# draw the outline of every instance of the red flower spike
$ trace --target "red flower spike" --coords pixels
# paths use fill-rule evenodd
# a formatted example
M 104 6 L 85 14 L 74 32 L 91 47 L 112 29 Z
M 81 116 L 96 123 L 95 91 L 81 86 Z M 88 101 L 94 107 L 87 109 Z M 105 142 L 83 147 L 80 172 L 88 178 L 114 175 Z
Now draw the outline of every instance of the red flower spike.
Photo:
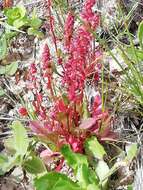
M 49 48 L 47 44 L 45 44 L 44 47 L 42 55 L 42 60 L 43 66 L 42 64 L 43 69 L 49 69 L 47 68 L 51 67 L 51 65 L 50 60 L 51 60 L 50 56 L 50 52 Z
M 78 102 L 78 103 L 82 102 L 83 98 L 82 93 L 83 95 L 85 80 L 88 74 L 86 70 L 87 65 L 90 51 L 91 43 L 93 39 L 92 35 L 89 31 L 90 28 L 94 30 L 95 30 L 99 23 L 98 21 L 99 19 L 98 15 L 93 12 L 92 9 L 94 5 L 97 2 L 94 0 L 87 0 L 85 3 L 83 10 L 81 14 L 81 18 L 82 18 L 85 24 L 84 24 L 77 29 L 76 35 L 72 37 L 72 40 L 70 37 L 70 44 L 69 53 L 69 58 L 67 62 L 64 66 L 64 74 L 63 83 L 66 87 L 68 92 L 68 94 L 70 101 L 72 101 L 76 103 Z M 74 21 L 72 16 L 70 12 L 66 20 L 69 20 L 69 29 L 68 27 L 67 32 L 68 40 L 72 33 Z M 98 79 L 98 76 L 96 74 L 95 79 Z M 93 64 L 93 70 L 95 73 L 95 69 Z
M 66 48 L 69 50 L 71 42 L 72 34 L 73 34 L 74 22 L 74 16 L 72 12 L 70 11 L 67 16 L 65 23 L 64 30 L 65 44 Z

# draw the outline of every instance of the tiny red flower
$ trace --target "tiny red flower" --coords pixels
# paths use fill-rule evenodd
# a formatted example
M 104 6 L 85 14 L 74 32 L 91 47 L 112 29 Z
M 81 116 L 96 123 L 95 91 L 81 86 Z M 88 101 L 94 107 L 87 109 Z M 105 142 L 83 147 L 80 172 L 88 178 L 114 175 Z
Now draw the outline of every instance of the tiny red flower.
M 37 71 L 37 70 L 36 66 L 33 62 L 30 67 L 30 70 L 31 74 L 35 74 Z
M 28 114 L 27 109 L 24 107 L 20 107 L 22 108 L 19 108 L 18 112 L 19 112 L 21 116 L 27 116 Z

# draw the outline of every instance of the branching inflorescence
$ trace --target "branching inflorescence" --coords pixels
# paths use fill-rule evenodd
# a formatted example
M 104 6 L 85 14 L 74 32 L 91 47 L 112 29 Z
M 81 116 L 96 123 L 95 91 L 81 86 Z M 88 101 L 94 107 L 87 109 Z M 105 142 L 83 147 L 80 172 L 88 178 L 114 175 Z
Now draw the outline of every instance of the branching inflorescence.
M 95 38 L 91 31 L 95 31 L 100 24 L 100 16 L 92 10 L 96 2 L 95 0 L 87 0 L 85 3 L 79 19 L 80 23 L 76 20 L 76 15 L 73 10 L 70 10 L 67 15 L 65 22 L 63 34 L 63 40 L 58 40 L 54 26 L 54 17 L 51 12 L 52 9 L 50 0 L 48 1 L 49 9 L 49 16 L 51 40 L 55 49 L 55 51 L 52 55 L 53 50 L 46 43 L 44 46 L 41 63 L 40 64 L 32 63 L 30 70 L 30 79 L 32 83 L 32 87 L 35 97 L 32 103 L 36 119 L 30 122 L 30 127 L 36 135 L 46 138 L 55 144 L 58 151 L 61 146 L 68 143 L 75 152 L 83 152 L 83 143 L 87 137 L 95 134 L 101 139 L 113 137 L 113 135 L 110 130 L 110 118 L 108 112 L 102 110 L 102 104 L 100 95 L 98 94 L 90 103 L 85 90 L 87 81 L 91 78 L 92 84 L 98 83 L 100 70 L 100 60 L 102 56 L 102 52 L 99 48 L 95 49 L 94 42 L 95 44 Z M 39 69 L 36 67 L 40 67 L 41 80 L 44 80 L 44 85 L 48 91 L 47 99 L 49 100 L 50 104 L 49 108 L 43 106 L 43 92 L 39 91 L 37 86 L 39 83 L 36 76 Z M 24 116 L 29 113 L 24 109 L 20 108 L 20 114 L 23 110 Z M 58 44 L 59 42 L 62 47 L 59 52 Z M 61 68 L 59 72 L 57 68 Z M 56 60 L 57 64 L 54 64 Z

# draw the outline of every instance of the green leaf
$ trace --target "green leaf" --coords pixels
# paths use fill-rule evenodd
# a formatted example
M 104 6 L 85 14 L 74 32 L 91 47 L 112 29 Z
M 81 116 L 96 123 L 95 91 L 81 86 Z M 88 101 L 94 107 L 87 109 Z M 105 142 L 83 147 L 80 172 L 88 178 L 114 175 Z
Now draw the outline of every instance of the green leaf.
M 94 170 L 90 168 L 89 170 L 90 170 L 89 178 L 90 182 L 90 184 L 93 184 L 98 185 L 99 183 L 99 178 L 96 173 L 95 170 Z
M 40 38 L 43 38 L 44 36 L 44 34 L 36 29 L 34 28 L 30 28 L 32 27 L 28 28 L 28 35 L 32 35 L 36 36 Z
M 6 65 L 6 73 L 4 74 L 9 75 L 11 76 L 15 74 L 18 68 L 18 62 L 14 62 L 9 65 Z
M 0 154 L 0 177 L 2 174 L 3 176 L 5 172 L 3 170 L 3 166 L 7 161 L 8 163 L 8 157 L 3 154 Z
M 15 166 L 18 166 L 20 163 L 20 159 L 19 155 L 15 154 L 15 155 L 11 157 L 9 155 L 7 162 L 3 163 L 1 167 L 1 169 L 3 173 L 3 174 L 7 172 Z
M 33 18 L 30 22 L 30 26 L 35 29 L 39 29 L 42 24 L 42 21 L 38 18 Z
M 11 137 L 9 138 L 4 140 L 4 145 L 6 149 L 7 151 L 8 149 L 8 152 L 12 153 L 10 154 L 15 154 L 16 153 L 15 146 L 14 142 L 13 137 Z
M 125 159 L 125 160 L 129 161 L 129 162 L 133 160 L 134 157 L 136 157 L 138 148 L 137 147 L 137 143 L 133 143 L 132 146 L 131 144 L 127 151 L 127 155 Z
M 69 179 L 66 175 L 54 172 L 50 172 L 39 178 L 37 178 L 34 180 L 34 184 L 36 188 L 36 190 L 82 190 L 78 185 Z
M 37 156 L 31 156 L 29 159 L 24 162 L 24 165 L 23 165 L 26 171 L 32 174 L 37 174 L 42 173 L 46 171 L 46 168 L 42 160 Z
M 66 93 L 63 93 L 62 96 L 63 102 L 64 100 L 65 105 L 68 105 L 69 103 L 69 101 Z M 55 64 L 54 65 L 56 68 Z
M 6 31 L 5 35 L 7 40 L 11 39 L 18 34 L 18 32 L 14 32 L 7 30 Z
M 6 66 L 0 66 L 0 75 L 2 75 L 6 73 Z
M 0 154 L 0 165 L 3 164 L 8 161 L 7 155 L 6 157 L 4 154 Z
M 29 141 L 26 130 L 22 124 L 18 121 L 15 121 L 13 122 L 11 127 L 13 131 L 14 145 L 15 149 L 19 155 L 24 156 L 26 154 L 29 143 Z
M 135 64 L 136 60 L 136 56 L 137 56 L 140 61 L 142 61 L 143 59 L 143 50 L 138 50 L 140 49 L 135 48 L 133 52 L 133 50 L 132 48 L 126 48 L 125 51 L 126 51 L 128 56 L 129 56 L 130 60 L 134 61 Z M 134 52 L 135 51 L 135 53 Z M 135 54 L 136 53 L 136 55 Z
M 127 190 L 133 190 L 133 185 L 128 185 Z
M 32 12 L 32 19 L 37 18 L 37 12 L 36 14 L 37 10 L 35 6 Z
M 74 173 L 76 177 L 77 181 L 78 179 L 78 184 L 84 189 L 88 188 L 86 187 L 91 183 L 95 183 L 93 184 L 98 185 L 99 180 L 98 182 L 97 178 L 96 173 L 91 170 L 90 169 L 88 165 L 87 159 L 86 156 L 78 153 L 74 153 L 68 145 L 64 145 L 61 150 L 61 152 L 63 155 L 69 166 L 73 168 L 74 169 Z
M 7 33 L 7 31 L 10 32 L 11 30 L 16 32 L 25 33 L 23 34 L 27 33 L 23 31 L 18 29 L 17 28 L 6 23 L 2 24 L 1 22 L 1 25 L 5 27 L 6 31 Z
M 86 164 L 84 165 L 88 166 L 88 164 L 86 156 L 78 153 L 74 153 L 68 145 L 64 145 L 61 149 L 61 152 L 69 165 L 70 166 L 75 170 L 81 165 Z
M 20 5 L 16 7 L 19 9 L 19 10 L 21 17 L 22 18 L 26 16 L 26 8 L 22 5 Z
M 98 182 L 97 177 L 95 172 L 93 173 L 91 169 L 90 171 L 88 164 L 86 156 L 81 154 L 75 153 L 74 153 L 68 145 L 64 145 L 61 150 L 61 152 L 63 155 L 68 164 L 68 165 L 74 169 L 74 173 L 76 177 L 77 181 L 78 179 L 78 184 L 84 189 L 88 188 L 86 187 L 91 183 L 95 183 L 93 184 L 98 185 Z
M 0 89 L 0 96 L 2 96 L 6 93 L 5 92 L 2 88 L 1 86 Z
M 91 185 L 88 185 L 87 190 L 101 190 L 98 185 L 93 184 L 89 184 Z
M 76 179 L 78 180 L 78 184 L 83 188 L 87 188 L 88 184 L 90 183 L 89 178 L 90 175 L 89 170 L 87 166 L 88 165 L 83 164 L 81 165 L 79 165 L 76 172 Z
M 19 121 L 14 121 L 11 126 L 13 134 L 13 137 L 6 140 L 6 144 L 12 151 L 11 150 L 13 156 L 9 156 L 7 161 L 2 165 L 1 170 L 3 173 L 7 172 L 15 166 L 16 166 L 20 165 L 22 160 L 21 158 L 26 154 L 29 143 L 28 137 L 26 131 L 26 130 L 23 126 Z M 15 152 L 16 150 L 16 154 Z
M 20 16 L 19 10 L 16 6 L 15 8 L 10 8 L 5 10 L 4 13 L 7 18 L 7 23 L 11 25 L 13 24 L 13 20 L 15 20 L 21 17 Z
M 110 170 L 106 162 L 102 160 L 99 160 L 97 165 L 96 168 L 96 172 L 100 180 L 100 181 L 104 181 L 102 182 L 102 187 L 105 188 L 107 184 L 108 180 L 108 178 L 106 178 L 106 175 L 107 177 Z M 107 179 L 105 180 L 104 180 L 105 178 Z
M 18 62 L 14 62 L 9 65 L 4 66 L 0 66 L 0 75 L 10 75 L 10 76 L 14 75 L 18 68 Z
M 143 50 L 143 21 L 139 24 L 138 31 L 138 37 L 140 44 L 140 45 L 142 48 Z
M 67 11 L 68 5 L 67 1 L 65 0 L 53 0 L 53 4 L 54 8 L 58 9 L 59 7 L 60 9 L 61 10 L 65 12 Z
M 4 59 L 7 53 L 7 43 L 5 35 L 2 35 L 0 39 L 0 60 Z
M 22 27 L 23 26 L 28 24 L 28 22 L 27 18 L 20 18 L 22 19 L 18 19 L 13 22 L 13 26 L 17 28 L 18 29 Z
M 21 18 L 25 17 L 26 13 L 26 10 L 24 6 L 19 6 L 11 8 L 10 8 L 4 11 L 5 16 L 6 14 L 8 24 L 11 25 L 13 25 L 14 21 L 19 19 L 23 19 Z
M 88 154 L 92 154 L 95 158 L 99 159 L 103 159 L 103 157 L 106 153 L 103 146 L 99 143 L 96 137 L 92 137 L 86 141 L 85 144 L 86 151 L 90 153 Z

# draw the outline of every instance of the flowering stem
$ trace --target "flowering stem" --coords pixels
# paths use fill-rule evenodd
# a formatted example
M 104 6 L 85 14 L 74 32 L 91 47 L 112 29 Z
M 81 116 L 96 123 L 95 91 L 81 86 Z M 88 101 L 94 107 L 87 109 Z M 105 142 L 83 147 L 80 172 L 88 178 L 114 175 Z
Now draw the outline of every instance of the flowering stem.
M 101 75 L 102 85 L 102 110 L 104 113 L 104 67 L 102 62 L 102 71 Z
M 48 0 L 48 7 L 50 22 L 50 28 L 53 38 L 53 40 L 56 52 L 57 54 L 57 50 L 56 37 L 54 31 L 53 25 L 53 21 L 51 11 L 51 2 L 52 1 Z

